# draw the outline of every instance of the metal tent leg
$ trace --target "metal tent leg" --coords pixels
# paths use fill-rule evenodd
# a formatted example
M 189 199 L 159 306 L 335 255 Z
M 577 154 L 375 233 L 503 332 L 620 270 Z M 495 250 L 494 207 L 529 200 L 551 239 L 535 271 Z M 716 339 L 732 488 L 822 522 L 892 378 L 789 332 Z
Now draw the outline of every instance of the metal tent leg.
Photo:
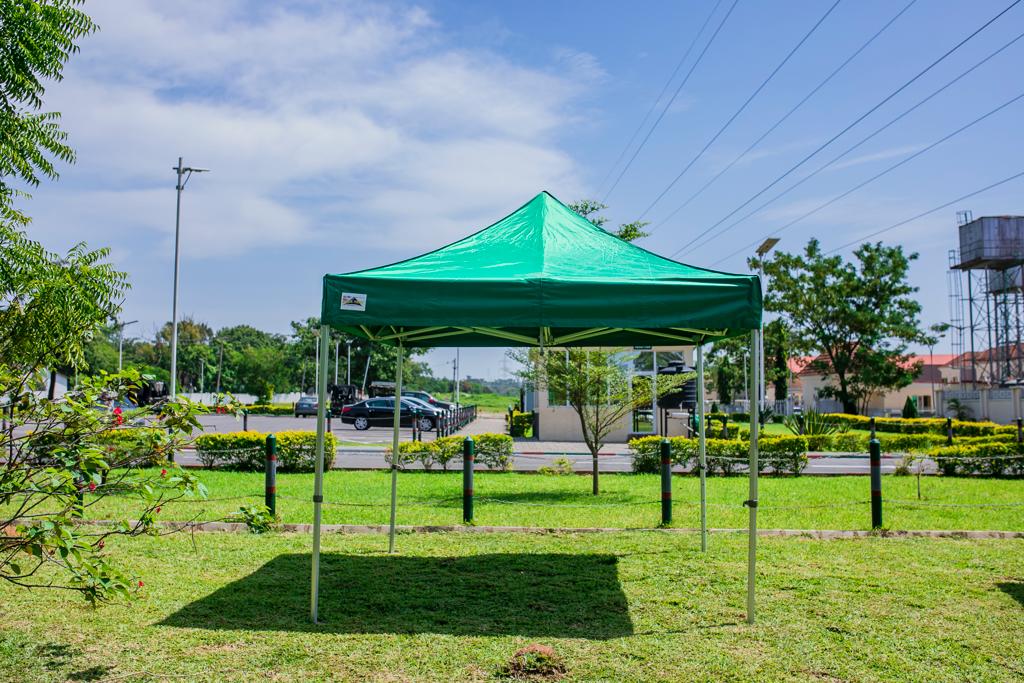
M 759 412 L 756 399 L 750 401 L 750 438 L 749 461 L 749 497 L 745 504 L 749 509 L 748 544 L 747 616 L 747 622 L 752 625 L 755 621 L 755 586 L 757 527 L 758 483 L 758 462 Z M 754 330 L 751 334 L 751 357 L 750 380 L 751 396 L 755 397 L 759 381 L 760 359 L 760 330 Z
M 318 397 L 316 451 L 315 472 L 313 502 L 314 506 L 313 523 L 313 536 L 310 615 L 312 623 L 318 623 L 318 613 L 321 525 L 321 510 L 323 498 L 323 481 L 326 416 L 326 394 L 328 363 L 328 353 L 320 354 L 317 372 L 317 393 Z M 330 327 L 323 324 L 320 328 L 320 338 L 322 343 L 326 343 L 330 335 Z
M 698 446 L 698 459 L 700 486 L 700 508 L 701 548 L 702 552 L 706 552 L 708 539 L 707 520 L 706 471 L 705 383 L 704 378 L 703 344 L 698 344 L 695 349 L 696 359 L 697 385 Z
M 400 341 L 397 350 L 395 393 L 393 420 L 393 426 L 391 480 L 391 499 L 388 553 L 395 553 L 396 516 L 397 494 L 397 479 L 398 465 L 400 461 L 399 447 L 400 435 L 400 419 L 403 364 L 403 348 Z

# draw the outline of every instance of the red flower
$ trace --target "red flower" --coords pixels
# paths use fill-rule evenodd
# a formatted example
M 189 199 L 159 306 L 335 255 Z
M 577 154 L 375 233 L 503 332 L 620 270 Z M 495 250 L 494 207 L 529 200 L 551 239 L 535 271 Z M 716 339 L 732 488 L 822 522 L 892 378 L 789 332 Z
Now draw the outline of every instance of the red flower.
M 123 423 L 122 410 L 120 406 L 116 406 L 113 410 L 113 413 L 115 417 L 115 422 L 118 426 Z
M 161 472 L 161 477 L 165 477 L 166 476 L 168 472 L 166 469 L 162 469 Z
M 101 539 L 100 539 L 97 544 L 98 549 L 103 549 L 105 545 L 105 541 Z
M 139 580 L 138 583 L 138 587 L 140 588 L 144 586 L 144 584 L 142 580 Z
M 157 506 L 155 509 L 155 513 L 160 513 L 161 509 L 161 506 Z
M 95 483 L 96 482 L 90 482 L 88 486 L 88 487 L 90 491 L 91 492 L 95 491 L 97 487 Z

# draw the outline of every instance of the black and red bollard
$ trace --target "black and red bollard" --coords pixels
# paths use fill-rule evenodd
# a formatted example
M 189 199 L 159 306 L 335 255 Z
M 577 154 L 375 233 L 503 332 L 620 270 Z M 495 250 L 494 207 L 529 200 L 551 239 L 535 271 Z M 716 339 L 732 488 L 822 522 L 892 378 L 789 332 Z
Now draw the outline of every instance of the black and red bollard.
M 661 510 L 662 524 L 666 525 L 672 522 L 672 496 L 671 465 L 670 444 L 669 440 L 663 438 L 660 445 L 661 465 Z
M 871 507 L 872 529 L 878 529 L 882 527 L 882 498 L 881 475 L 881 448 L 880 443 L 877 438 L 872 438 L 869 442 L 870 479 L 871 487 Z
M 276 443 L 276 436 L 270 433 L 266 438 L 265 486 L 265 505 L 269 510 L 271 515 L 276 515 L 276 472 L 277 466 Z
M 473 523 L 473 502 L 474 492 L 473 488 L 474 456 L 475 445 L 472 437 L 467 436 L 463 442 L 463 515 L 464 523 L 469 524 Z

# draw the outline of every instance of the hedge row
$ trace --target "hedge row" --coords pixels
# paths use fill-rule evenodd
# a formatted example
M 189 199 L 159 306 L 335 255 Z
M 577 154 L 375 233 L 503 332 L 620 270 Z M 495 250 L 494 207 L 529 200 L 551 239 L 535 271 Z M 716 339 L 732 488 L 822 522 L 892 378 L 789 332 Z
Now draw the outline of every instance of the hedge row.
M 202 434 L 194 443 L 199 461 L 207 468 L 219 467 L 239 471 L 263 471 L 265 467 L 267 433 L 246 431 L 216 434 Z M 278 472 L 313 472 L 315 468 L 316 433 L 308 431 L 276 431 Z M 331 469 L 337 447 L 337 437 L 327 432 L 324 453 L 324 470 Z
M 462 459 L 465 436 L 447 436 L 430 441 L 404 442 L 399 444 L 399 458 L 398 467 L 403 468 L 419 460 L 425 470 L 430 470 L 436 464 L 440 464 L 445 471 L 449 462 L 455 459 Z M 473 435 L 475 460 L 486 465 L 490 470 L 509 471 L 512 466 L 513 447 L 514 441 L 510 435 L 491 433 Z M 391 465 L 393 460 L 393 449 L 387 448 L 385 454 L 385 460 Z
M 523 437 L 533 428 L 533 412 L 528 412 L 513 411 L 506 414 L 506 425 L 510 436 L 515 437 Z
M 987 443 L 961 444 L 933 449 L 927 453 L 927 457 L 935 459 L 942 474 L 947 475 L 1024 476 L 1024 445 L 1013 442 L 989 442 Z
M 244 406 L 244 410 L 251 415 L 292 415 L 294 412 L 294 406 L 289 404 L 253 404 Z
M 807 465 L 807 439 L 801 436 L 779 436 L 759 438 L 759 471 L 769 467 L 775 472 L 799 475 Z M 706 461 L 709 472 L 730 475 L 739 470 L 749 457 L 749 442 L 737 439 L 706 439 Z M 628 445 L 633 455 L 633 471 L 639 473 L 657 473 L 660 467 L 660 445 L 663 437 L 649 436 L 631 440 Z M 698 464 L 698 440 L 681 437 L 668 438 L 673 465 L 694 466 Z
M 946 436 L 946 418 L 874 418 L 876 433 L 881 432 L 907 434 L 935 434 Z M 1016 427 L 1012 425 L 999 425 L 993 422 L 979 422 L 952 420 L 954 436 L 989 436 L 999 434 L 1016 434 Z M 837 413 L 827 415 L 842 423 L 855 429 L 866 430 L 870 429 L 871 418 L 863 416 Z

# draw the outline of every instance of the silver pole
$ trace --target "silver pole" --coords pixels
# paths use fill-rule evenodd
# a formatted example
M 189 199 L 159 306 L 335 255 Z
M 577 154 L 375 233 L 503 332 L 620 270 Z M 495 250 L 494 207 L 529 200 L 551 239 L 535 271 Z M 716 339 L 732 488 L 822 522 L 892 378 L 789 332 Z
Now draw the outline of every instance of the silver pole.
M 399 340 L 396 364 L 396 375 L 393 420 L 393 426 L 391 480 L 391 499 L 389 541 L 389 553 L 395 553 L 396 514 L 397 494 L 397 475 L 400 456 L 399 452 L 400 440 L 400 421 L 403 363 L 403 349 L 401 340 Z
M 318 399 L 315 474 L 313 502 L 314 506 L 311 590 L 311 621 L 315 624 L 318 620 L 318 611 L 321 527 L 321 510 L 323 499 L 323 481 L 326 423 L 326 391 L 328 367 L 326 353 L 320 360 L 317 375 L 317 389 Z M 330 334 L 330 328 L 323 324 L 320 329 L 320 335 L 326 340 Z
M 750 410 L 750 438 L 749 461 L 749 498 L 745 503 L 749 510 L 748 541 L 747 617 L 747 622 L 751 624 L 755 623 L 755 581 L 757 529 L 758 481 L 758 457 L 759 417 L 756 411 Z M 750 387 L 752 390 L 757 386 L 759 365 L 758 356 L 760 329 L 751 331 L 751 342 L 752 354 Z
M 339 370 L 339 363 L 340 339 L 336 340 L 335 359 L 335 363 L 334 384 L 337 385 L 338 384 Z
M 459 380 L 460 372 L 459 364 L 460 356 L 460 350 L 457 346 L 456 350 L 455 365 L 455 390 L 454 399 L 456 406 L 460 405 L 460 384 Z
M 118 372 L 120 373 L 122 370 L 123 348 L 123 325 L 121 325 L 119 329 L 118 354 Z
M 697 396 L 698 426 L 698 454 L 700 487 L 701 550 L 706 553 L 708 536 L 707 527 L 706 471 L 706 436 L 705 413 L 705 390 L 702 342 L 696 346 Z
M 347 348 L 347 384 L 351 386 L 351 340 L 346 340 Z
M 179 157 L 176 169 L 177 176 L 176 193 L 176 214 L 175 237 L 173 281 L 172 317 L 170 379 L 170 397 L 174 399 L 176 395 L 177 381 L 176 373 L 177 367 L 177 335 L 178 329 L 177 310 L 179 273 L 180 219 L 181 195 L 183 188 L 182 182 L 183 170 L 183 159 Z

